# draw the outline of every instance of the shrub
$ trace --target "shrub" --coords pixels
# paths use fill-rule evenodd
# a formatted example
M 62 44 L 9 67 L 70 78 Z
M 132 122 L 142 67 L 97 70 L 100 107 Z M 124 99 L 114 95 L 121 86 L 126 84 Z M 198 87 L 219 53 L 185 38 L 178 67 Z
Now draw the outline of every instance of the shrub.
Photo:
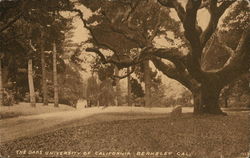
M 11 91 L 5 90 L 3 90 L 3 105 L 6 106 L 12 106 L 14 103 L 14 97 Z

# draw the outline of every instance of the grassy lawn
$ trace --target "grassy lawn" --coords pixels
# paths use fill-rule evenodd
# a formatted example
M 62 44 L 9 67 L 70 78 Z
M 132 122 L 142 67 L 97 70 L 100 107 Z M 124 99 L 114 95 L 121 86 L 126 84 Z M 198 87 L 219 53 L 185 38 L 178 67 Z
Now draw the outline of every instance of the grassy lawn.
M 76 153 L 71 153 L 71 157 L 76 157 L 78 153 L 82 158 L 86 154 L 91 154 L 87 156 L 93 157 L 98 155 L 104 157 L 116 157 L 104 155 L 114 151 L 117 154 L 124 152 L 129 152 L 128 157 L 174 157 L 211 158 L 235 158 L 249 151 L 249 112 L 237 112 L 228 114 L 230 116 L 194 116 L 191 114 L 183 114 L 183 116 L 175 119 L 168 116 L 161 118 L 144 119 L 134 120 L 122 120 L 105 122 L 74 126 L 58 130 L 54 132 L 32 137 L 20 139 L 0 146 L 0 153 L 5 156 L 17 157 L 16 150 L 26 151 L 22 156 L 27 157 L 31 156 L 42 157 L 49 153 L 51 157 L 55 157 L 62 152 L 70 151 Z M 169 152 L 164 156 L 154 156 L 158 152 Z M 137 152 L 152 152 L 150 156 L 140 153 L 141 156 Z M 106 118 L 107 114 L 100 114 L 98 119 Z M 65 157 L 68 153 L 62 153 Z
M 43 106 L 42 103 L 38 103 L 37 102 L 36 107 L 31 107 L 29 103 L 27 103 L 21 102 L 23 103 L 16 104 L 12 106 L 1 106 L 0 109 L 0 119 L 3 119 L 15 117 L 27 115 L 41 114 L 43 113 L 58 112 L 63 111 L 74 110 L 75 108 L 65 105 L 60 104 L 59 107 L 60 108 L 55 108 L 53 104 L 49 104 L 48 106 Z

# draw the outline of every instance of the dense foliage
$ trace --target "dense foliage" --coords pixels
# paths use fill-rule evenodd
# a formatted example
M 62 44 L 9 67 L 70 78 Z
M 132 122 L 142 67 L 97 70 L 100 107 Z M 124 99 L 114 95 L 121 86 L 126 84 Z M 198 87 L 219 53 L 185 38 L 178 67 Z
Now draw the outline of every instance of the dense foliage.
M 72 18 L 64 16 L 62 13 L 70 10 L 73 8 L 73 4 L 67 0 L 52 0 L 54 1 L 46 0 L 38 1 L 34 0 L 26 1 L 27 0 L 9 1 L 5 0 L 0 2 L 1 13 L 0 28 L 0 51 L 3 56 L 2 62 L 3 78 L 3 87 L 6 89 L 11 90 L 16 100 L 23 100 L 28 91 L 27 66 L 28 58 L 33 60 L 33 74 L 35 89 L 35 91 L 40 92 L 42 91 L 41 79 L 42 75 L 41 54 L 43 50 L 45 57 L 45 68 L 48 73 L 52 72 L 52 43 L 55 42 L 57 47 L 58 56 L 57 61 L 58 74 L 65 74 L 75 76 L 70 72 L 65 70 L 70 68 L 65 64 L 64 54 L 69 53 L 65 48 L 70 44 L 67 40 L 69 32 L 73 29 L 72 22 Z M 71 102 L 68 95 L 69 91 L 75 90 L 79 91 L 82 87 L 69 86 L 68 88 L 62 89 L 61 100 L 65 100 L 67 97 L 67 102 Z M 79 65 L 81 61 L 79 57 L 79 51 L 76 50 L 71 53 L 70 62 L 72 62 Z M 75 83 L 80 83 L 81 81 L 78 75 Z M 48 79 L 48 85 L 52 79 Z M 72 99 L 75 104 L 76 100 L 72 98 Z M 32 45 L 34 49 L 30 49 Z M 75 96 L 78 98 L 79 95 Z

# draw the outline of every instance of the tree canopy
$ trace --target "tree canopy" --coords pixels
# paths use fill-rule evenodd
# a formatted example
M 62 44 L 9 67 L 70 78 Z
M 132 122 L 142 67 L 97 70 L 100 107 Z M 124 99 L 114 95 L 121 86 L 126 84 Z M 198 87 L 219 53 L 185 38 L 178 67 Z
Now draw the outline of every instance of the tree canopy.
M 4 87 L 8 86 L 8 81 L 15 84 L 11 89 L 20 93 L 24 96 L 27 91 L 28 86 L 27 79 L 27 63 L 28 59 L 33 59 L 33 64 L 35 87 L 36 90 L 40 91 L 41 87 L 41 52 L 45 52 L 45 60 L 46 62 L 45 67 L 48 72 L 51 72 L 52 68 L 52 45 L 54 41 L 57 46 L 58 55 L 57 61 L 58 73 L 66 72 L 67 67 L 64 58 L 64 54 L 69 53 L 66 47 L 74 44 L 69 39 L 70 32 L 73 28 L 72 22 L 72 18 L 64 15 L 63 13 L 70 10 L 74 7 L 73 3 L 67 0 L 56 0 L 52 1 L 48 0 L 43 0 L 39 1 L 33 0 L 16 0 L 12 1 L 4 0 L 0 2 L 0 17 L 1 15 L 0 24 L 0 53 L 4 55 L 2 66 L 5 73 L 3 77 L 7 79 L 4 82 Z M 79 51 L 75 50 L 70 50 L 73 51 L 68 60 L 78 66 L 82 61 L 79 57 Z M 48 77 L 48 83 L 53 79 Z
M 235 47 L 231 49 L 232 55 L 221 64 L 217 69 L 207 70 L 202 69 L 202 57 L 206 52 L 206 48 L 209 41 L 216 32 L 219 21 L 229 7 L 232 12 L 236 7 L 230 8 L 233 4 L 241 8 L 247 6 L 234 1 L 203 0 L 189 0 L 184 5 L 177 0 L 139 1 L 94 1 L 82 0 L 80 3 L 91 9 L 95 14 L 87 20 L 83 18 L 83 13 L 79 10 L 77 10 L 83 22 L 85 27 L 89 30 L 94 47 L 85 49 L 91 51 L 99 55 L 103 63 L 111 63 L 116 65 L 121 68 L 135 65 L 145 60 L 151 59 L 157 69 L 167 76 L 178 81 L 193 93 L 195 109 L 194 110 L 195 113 L 204 113 L 223 114 L 218 105 L 218 98 L 222 88 L 240 76 L 248 72 L 250 65 L 249 44 L 249 24 L 246 17 L 241 19 L 245 23 L 244 28 L 238 41 Z M 171 47 L 159 48 L 155 47 L 153 41 L 154 37 L 169 31 L 174 32 L 176 38 L 179 38 L 187 47 L 187 54 L 177 47 Z M 203 8 L 207 9 L 210 15 L 208 25 L 204 30 L 198 25 L 197 18 L 198 11 Z M 169 16 L 169 10 L 170 8 L 175 10 L 184 31 L 182 32 L 177 22 Z M 113 57 L 106 57 L 102 52 L 100 48 L 110 49 L 114 53 Z M 131 50 L 136 48 L 137 52 L 135 56 L 131 55 Z M 240 13 L 239 17 L 250 13 Z M 126 60 L 120 56 L 127 54 Z M 230 18 L 226 18 L 224 22 L 231 21 Z M 241 23 L 235 22 L 236 25 L 240 27 Z M 170 64 L 165 63 L 164 60 L 168 60 Z M 220 51 L 226 51 L 224 48 Z

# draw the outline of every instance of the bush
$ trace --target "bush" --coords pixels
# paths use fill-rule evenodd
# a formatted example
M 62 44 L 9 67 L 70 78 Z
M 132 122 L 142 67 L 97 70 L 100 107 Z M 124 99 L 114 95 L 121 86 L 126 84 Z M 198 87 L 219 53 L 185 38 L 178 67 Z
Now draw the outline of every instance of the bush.
M 100 85 L 100 91 L 98 99 L 99 99 L 99 105 L 102 106 L 106 106 L 115 105 L 115 94 L 114 90 L 112 86 L 112 80 L 110 79 L 105 79 L 107 80 L 103 80 Z
M 5 90 L 3 90 L 3 105 L 6 106 L 12 106 L 14 103 L 14 97 L 11 91 Z
M 80 98 L 76 92 L 72 89 L 68 87 L 63 87 L 65 88 L 62 88 L 59 94 L 59 103 L 62 104 L 70 105 L 71 106 L 76 107 L 76 105 L 78 101 Z

